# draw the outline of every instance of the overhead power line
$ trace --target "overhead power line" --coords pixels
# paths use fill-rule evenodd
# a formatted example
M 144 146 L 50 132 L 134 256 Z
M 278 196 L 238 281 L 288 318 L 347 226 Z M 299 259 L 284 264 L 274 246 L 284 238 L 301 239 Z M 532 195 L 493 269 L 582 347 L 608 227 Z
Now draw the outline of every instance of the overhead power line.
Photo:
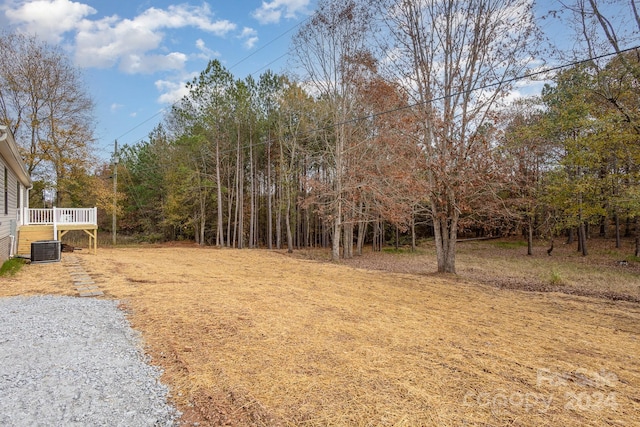
M 539 76 L 553 73 L 568 68 L 587 63 L 626 53 L 640 48 L 640 44 L 636 46 L 595 56 L 558 65 L 527 73 L 507 79 L 442 96 L 410 104 L 391 109 L 354 118 L 322 127 L 315 128 L 307 131 L 303 134 L 310 134 L 321 131 L 325 131 L 334 127 L 358 122 L 375 118 L 385 115 L 413 108 L 433 102 L 441 101 L 449 97 L 454 97 L 513 83 L 524 80 L 529 80 Z M 165 108 L 146 120 L 125 133 L 126 135 L 146 123 L 168 109 Z M 311 17 L 308 17 L 276 38 L 271 41 L 261 48 L 262 49 L 303 23 Z M 287 55 L 286 52 L 257 71 L 250 74 L 254 74 Z M 241 60 L 233 65 L 233 68 L 258 52 L 256 51 Z M 244 146 L 244 148 L 255 147 L 265 143 L 262 141 Z M 178 101 L 170 106 L 176 105 Z M 141 142 L 142 138 L 136 141 Z M 272 139 L 267 142 L 272 142 Z
M 441 101 L 449 97 L 455 97 L 466 94 L 516 82 L 533 78 L 541 75 L 550 74 L 568 68 L 613 56 L 626 53 L 635 50 L 640 49 L 640 44 L 633 47 L 567 63 L 516 76 L 511 78 L 477 87 L 464 91 L 457 92 L 447 95 L 433 98 L 423 101 L 405 105 L 395 108 L 350 119 L 324 126 L 311 129 L 304 132 L 301 136 L 309 135 L 314 133 L 328 130 L 338 126 L 355 123 L 376 118 L 388 114 L 410 109 L 433 102 Z M 265 143 L 265 141 L 244 145 L 243 148 L 256 147 Z M 236 150 L 222 150 L 222 153 L 227 154 Z M 274 138 L 269 138 L 266 142 L 274 142 Z
M 640 49 L 640 45 L 637 46 L 584 59 L 573 61 L 563 64 L 520 75 L 503 81 L 488 84 L 465 91 L 462 91 L 448 95 L 450 98 L 456 96 L 472 92 L 486 89 L 527 79 L 531 79 L 538 76 L 553 73 L 568 68 L 613 56 L 626 53 L 635 50 Z M 317 132 L 325 131 L 338 126 L 368 120 L 392 113 L 409 109 L 432 102 L 444 100 L 447 96 L 441 96 L 420 102 L 409 104 L 396 108 L 354 118 L 326 126 L 314 128 L 301 133 L 301 137 L 311 135 Z M 241 148 L 257 147 L 266 143 L 276 142 L 275 138 L 269 138 L 260 142 L 244 145 Z M 221 154 L 235 153 L 236 149 L 220 150 Z
M 277 36 L 242 58 L 227 69 L 231 70 L 244 62 L 293 31 L 302 25 L 313 17 L 315 13 L 297 23 Z M 178 100 L 163 108 L 151 116 L 128 130 L 115 139 L 121 139 L 135 130 L 164 113 L 181 101 Z M 248 75 L 253 75 L 262 70 L 268 67 L 289 54 L 285 52 L 285 53 L 274 59 L 255 71 Z M 138 142 L 142 140 L 142 138 L 135 141 Z
M 604 54 L 548 68 L 514 77 L 497 82 L 488 84 L 481 86 L 472 88 L 468 90 L 456 92 L 451 94 L 433 98 L 420 102 L 418 102 L 404 106 L 347 120 L 318 130 L 325 130 L 330 127 L 347 124 L 378 117 L 383 115 L 392 113 L 443 100 L 447 98 L 454 97 L 492 88 L 503 85 L 507 85 L 518 81 L 531 79 L 538 76 L 555 72 L 563 69 L 568 68 L 628 52 L 634 50 L 639 49 L 640 45 L 615 52 Z

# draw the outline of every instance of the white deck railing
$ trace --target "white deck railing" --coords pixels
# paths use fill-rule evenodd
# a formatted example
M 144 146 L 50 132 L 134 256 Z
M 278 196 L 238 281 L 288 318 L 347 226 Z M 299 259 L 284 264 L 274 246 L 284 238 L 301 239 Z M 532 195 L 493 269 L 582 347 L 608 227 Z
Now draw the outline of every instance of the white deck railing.
M 51 209 L 31 208 L 24 210 L 26 211 L 22 216 L 25 220 L 22 225 L 53 225 L 55 226 L 64 224 L 73 225 L 97 225 L 97 208 L 57 208 L 55 207 Z

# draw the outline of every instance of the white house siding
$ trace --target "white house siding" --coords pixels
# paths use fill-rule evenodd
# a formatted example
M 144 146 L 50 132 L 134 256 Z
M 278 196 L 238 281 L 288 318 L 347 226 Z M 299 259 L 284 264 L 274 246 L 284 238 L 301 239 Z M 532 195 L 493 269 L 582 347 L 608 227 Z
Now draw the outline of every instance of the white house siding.
M 11 254 L 12 235 L 17 239 L 18 219 L 18 199 L 22 193 L 23 199 L 20 206 L 29 207 L 24 204 L 28 193 L 27 188 L 32 184 L 29 178 L 12 136 L 5 126 L 0 126 L 0 263 L 4 262 Z
M 3 157 L 0 161 L 0 263 L 9 258 L 11 251 L 11 230 L 16 228 L 17 212 L 16 206 L 17 200 L 17 180 L 15 176 L 8 166 Z M 7 211 L 5 211 L 5 170 L 7 171 L 7 175 L 6 189 L 8 189 L 6 203 Z

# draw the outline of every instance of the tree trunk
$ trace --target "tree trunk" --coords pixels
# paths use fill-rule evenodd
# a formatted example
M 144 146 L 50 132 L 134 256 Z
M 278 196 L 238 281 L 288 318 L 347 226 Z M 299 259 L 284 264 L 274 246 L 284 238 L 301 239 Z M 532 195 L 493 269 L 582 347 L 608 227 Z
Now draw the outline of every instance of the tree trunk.
M 567 239 L 566 244 L 572 244 L 574 241 L 574 230 L 573 228 L 569 228 L 568 230 L 567 228 Z
M 228 176 L 227 180 L 228 186 L 227 188 L 229 189 L 227 199 L 227 215 L 228 213 L 227 222 L 227 228 L 226 232 L 227 234 L 226 238 L 227 246 L 232 247 L 235 245 L 234 241 L 232 238 L 231 230 L 233 219 L 232 212 L 233 214 L 233 208 L 234 188 L 232 185 L 231 176 Z
M 341 227 L 340 216 L 339 214 L 334 218 L 333 222 L 332 245 L 332 252 L 331 250 L 332 261 L 338 261 L 340 258 L 340 249 L 341 231 Z
M 282 204 L 284 200 L 282 185 L 277 187 L 276 191 L 277 200 L 276 205 L 277 206 L 276 210 L 275 227 L 276 243 L 275 245 L 277 249 L 282 249 L 282 218 L 283 208 Z M 271 235 L 273 231 L 271 227 Z M 270 243 L 273 245 L 273 242 Z
M 342 174 L 342 166 L 341 155 L 342 153 L 338 143 L 336 149 L 336 163 L 335 192 L 333 201 L 334 205 L 333 212 L 332 261 L 338 261 L 340 258 L 340 247 L 342 227 Z M 337 140 L 341 141 L 339 134 Z
M 395 247 L 396 251 L 399 250 L 399 228 L 397 225 L 395 228 Z
M 311 221 L 310 214 L 309 210 L 305 208 L 305 209 L 301 210 L 301 208 L 297 206 L 296 212 L 300 217 L 304 218 L 304 222 L 305 226 L 304 231 L 304 247 L 311 247 Z
M 269 131 L 267 142 L 267 198 L 267 248 L 271 250 L 273 247 L 273 228 L 272 195 L 272 188 L 271 165 L 271 148 L 270 133 Z
M 223 207 L 222 188 L 220 170 L 221 167 L 220 162 L 219 144 L 216 142 L 216 175 L 217 197 L 217 220 L 216 245 L 220 247 L 224 246 L 224 238 L 223 215 Z
M 202 174 L 197 166 L 195 172 L 197 178 L 198 188 L 197 187 L 198 205 L 198 211 L 194 213 L 194 236 L 196 243 L 203 247 L 205 244 L 206 211 L 206 196 L 207 190 L 203 187 L 202 180 Z
M 344 237 L 343 246 L 343 258 L 348 259 L 353 258 L 353 231 L 354 227 L 352 222 L 348 222 L 343 225 L 343 233 Z
M 251 215 L 252 217 L 251 221 L 253 224 L 253 235 L 252 244 L 251 248 L 259 248 L 260 246 L 259 240 L 260 232 L 259 200 L 260 200 L 259 194 L 258 175 L 258 164 L 256 158 L 253 170 L 254 170 L 251 181 L 252 190 L 254 195 L 253 194 L 252 211 Z
M 531 216 L 529 217 L 528 228 L 527 251 L 527 256 L 532 256 L 533 254 L 533 220 Z
M 287 242 L 287 252 L 292 254 L 293 250 L 293 238 L 290 220 L 291 214 L 291 195 L 289 194 L 290 190 L 289 190 L 285 192 L 286 194 L 286 199 L 285 222 Z M 289 188 L 291 187 L 286 187 Z
M 581 235 L 581 229 L 579 225 L 578 230 L 578 235 L 577 244 L 578 242 L 577 248 L 577 252 L 582 252 L 582 243 L 583 243 Z
M 238 125 L 237 136 L 236 159 L 235 182 L 236 201 L 234 211 L 233 239 L 233 243 L 232 247 L 241 247 L 239 231 L 240 225 L 241 190 L 242 185 L 241 180 L 241 156 L 240 133 L 240 129 Z
M 196 244 L 200 245 L 200 239 L 199 226 L 199 222 L 197 217 L 197 213 L 195 210 L 193 214 L 194 220 L 194 239 Z
M 338 261 L 340 258 L 340 245 L 342 226 L 342 195 L 343 163 L 342 159 L 344 142 L 343 137 L 344 130 L 341 126 L 336 135 L 337 139 L 335 157 L 336 161 L 335 192 L 333 203 L 335 204 L 334 208 L 332 254 L 332 261 Z
M 255 177 L 253 155 L 253 143 L 250 130 L 249 149 L 250 181 L 250 219 L 249 240 L 248 244 L 249 248 L 254 248 L 256 223 L 255 206 L 256 199 L 255 196 Z
M 200 224 L 199 229 L 200 227 L 200 232 L 199 245 L 204 246 L 206 242 L 205 241 L 206 219 L 206 201 L 205 197 L 201 193 L 200 202 Z
M 363 247 L 367 230 L 368 222 L 363 220 L 361 220 L 358 224 L 357 248 L 357 255 L 361 256 L 363 253 Z
M 238 194 L 237 198 L 238 214 L 238 248 L 240 249 L 244 248 L 244 175 L 244 160 L 243 149 L 240 137 L 240 132 L 238 129 Z
M 416 238 L 415 219 L 415 213 L 412 213 L 411 220 L 411 251 L 414 252 L 416 251 Z
M 377 220 L 373 222 L 373 230 L 372 247 L 372 251 L 374 252 L 378 251 L 379 228 L 379 220 Z
M 620 224 L 619 216 L 616 212 L 614 219 L 615 223 L 615 229 L 616 243 L 615 247 L 619 249 L 621 246 Z
M 603 215 L 602 217 L 601 215 L 600 228 L 599 233 L 600 237 L 605 238 L 607 238 L 607 217 Z
M 438 273 L 456 273 L 455 262 L 455 258 L 456 254 L 455 250 L 457 237 L 457 226 L 458 214 L 454 213 L 450 218 L 433 218 L 437 260 Z
M 578 236 L 582 254 L 583 256 L 587 256 L 588 252 L 586 242 L 586 230 L 584 222 L 581 222 L 579 229 L 579 236 Z

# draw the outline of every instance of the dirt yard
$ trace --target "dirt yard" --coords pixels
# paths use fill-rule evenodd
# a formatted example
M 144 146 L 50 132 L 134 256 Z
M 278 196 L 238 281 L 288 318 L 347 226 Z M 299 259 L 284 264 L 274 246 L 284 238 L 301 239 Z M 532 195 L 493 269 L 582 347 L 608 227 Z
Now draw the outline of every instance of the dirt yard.
M 511 268 L 498 257 L 492 261 L 493 277 L 487 269 L 488 261 L 473 255 L 474 248 L 460 251 L 461 277 L 440 277 L 429 273 L 435 269 L 431 255 L 371 254 L 345 265 L 300 258 L 323 258 L 309 253 L 287 254 L 275 251 L 218 249 L 182 245 L 159 247 L 100 248 L 96 256 L 83 251 L 75 254 L 106 297 L 119 300 L 135 328 L 141 331 L 153 363 L 165 369 L 163 379 L 172 389 L 172 398 L 184 413 L 183 425 L 280 426 L 640 426 L 640 305 L 632 298 L 619 298 L 615 295 L 636 296 L 640 278 L 634 270 L 620 270 L 620 283 L 600 295 L 587 269 L 581 273 L 565 263 L 554 264 L 539 255 L 520 268 Z M 0 281 L 0 296 L 41 293 L 75 295 L 63 255 L 63 263 L 26 265 L 17 276 Z M 516 289 L 520 282 L 549 287 L 525 291 Z M 535 280 L 523 272 L 535 268 Z M 603 267 L 584 265 L 602 273 Z M 577 294 L 566 289 L 583 289 Z

